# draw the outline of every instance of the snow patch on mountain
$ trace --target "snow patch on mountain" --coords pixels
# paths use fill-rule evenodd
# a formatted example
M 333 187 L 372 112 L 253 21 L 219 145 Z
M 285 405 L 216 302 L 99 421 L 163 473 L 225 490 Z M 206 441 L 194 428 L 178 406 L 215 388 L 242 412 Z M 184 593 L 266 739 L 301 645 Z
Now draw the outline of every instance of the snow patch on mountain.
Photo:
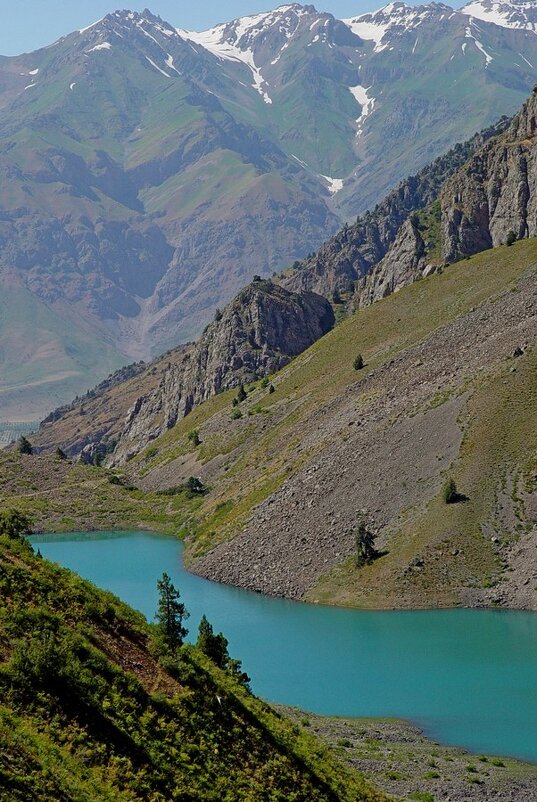
M 253 79 L 252 85 L 263 98 L 265 103 L 272 104 L 272 100 L 265 88 L 268 86 L 255 62 L 253 50 L 247 47 L 243 49 L 237 44 L 244 34 L 244 19 L 252 20 L 256 18 L 250 17 L 237 21 L 237 36 L 233 42 L 225 38 L 225 32 L 229 25 L 221 25 L 204 32 L 192 32 L 178 29 L 177 33 L 203 47 L 221 60 L 228 60 L 241 62 L 248 66 L 252 73 Z M 267 15 L 257 15 L 262 18 Z
M 342 179 L 333 178 L 328 176 L 323 175 L 321 176 L 328 184 L 328 189 L 331 194 L 335 194 L 343 188 L 344 184 L 344 180 Z
M 112 49 L 112 45 L 108 42 L 104 42 L 99 44 L 98 44 L 91 48 L 87 51 L 85 52 L 88 53 L 104 50 L 108 50 Z
M 146 55 L 145 57 L 148 62 L 160 73 L 166 77 L 171 79 L 171 76 L 158 66 L 151 58 Z
M 353 87 L 349 87 L 349 90 L 353 96 L 362 107 L 361 116 L 356 120 L 358 122 L 369 115 L 373 109 L 376 99 L 368 94 L 371 87 L 366 88 L 360 85 L 357 85 Z
M 465 32 L 465 38 L 473 41 L 477 48 L 485 57 L 485 69 L 493 61 L 493 57 L 487 52 L 481 42 L 473 35 L 472 31 L 472 27 L 479 29 L 475 22 L 471 18 L 470 25 L 466 27 Z
M 511 2 L 503 0 L 474 0 L 460 9 L 461 13 L 506 28 L 530 30 L 537 33 L 537 5 L 534 0 L 511 0 Z
M 275 65 L 289 46 L 300 25 L 301 18 L 312 14 L 311 7 L 304 7 L 298 4 L 281 5 L 273 11 L 242 17 L 230 23 L 223 23 L 203 32 L 196 32 L 177 29 L 179 35 L 201 46 L 220 59 L 238 61 L 242 62 L 249 67 L 253 76 L 253 86 L 267 104 L 271 104 L 272 100 L 267 90 L 269 85 L 261 73 L 261 69 L 256 62 L 255 52 L 257 43 L 264 40 L 269 31 L 275 31 L 286 40 L 270 64 Z
M 169 68 L 173 70 L 179 75 L 181 74 L 174 64 L 174 60 L 172 56 L 168 53 L 166 59 L 166 64 Z
M 104 18 L 100 18 L 100 19 L 81 29 L 80 28 L 78 33 L 83 34 L 88 31 L 92 28 L 96 26 L 103 21 Z
M 366 14 L 351 18 L 342 20 L 353 33 L 365 40 L 374 41 L 374 52 L 380 53 L 387 48 L 390 43 L 384 41 L 386 35 L 392 32 L 401 33 L 415 28 L 422 23 L 425 18 L 435 12 L 440 3 L 426 6 L 411 7 L 402 2 L 392 2 L 375 12 Z M 446 10 L 451 11 L 446 5 Z

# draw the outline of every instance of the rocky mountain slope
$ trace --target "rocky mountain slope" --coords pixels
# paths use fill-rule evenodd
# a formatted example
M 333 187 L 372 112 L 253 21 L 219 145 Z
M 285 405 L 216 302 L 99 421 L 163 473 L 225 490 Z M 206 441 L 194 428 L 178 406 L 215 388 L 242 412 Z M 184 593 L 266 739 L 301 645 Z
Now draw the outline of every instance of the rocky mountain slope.
M 494 23 L 502 27 L 537 32 L 537 10 L 532 0 L 510 0 L 506 3 L 502 0 L 474 0 L 461 8 L 462 12 L 477 19 Z
M 37 52 L 0 60 L 0 173 L 0 286 L 10 309 L 17 310 L 18 327 L 3 317 L 0 332 L 0 415 L 5 419 L 29 420 L 66 401 L 126 361 L 143 358 L 197 335 L 218 306 L 226 302 L 256 274 L 266 276 L 312 251 L 347 219 L 370 207 L 407 173 L 416 170 L 453 144 L 516 109 L 536 78 L 537 40 L 528 30 L 486 23 L 437 3 L 412 9 L 396 2 L 374 15 L 342 21 L 309 5 L 290 4 L 201 33 L 184 32 L 150 13 L 118 12 Z
M 2 536 L 0 540 L 0 575 L 2 579 L 0 638 L 0 682 L 2 701 L 0 707 L 0 798 L 1 802 L 105 801 L 136 802 L 159 798 L 193 800 L 262 800 L 268 786 L 273 800 L 380 802 L 387 797 L 370 789 L 358 774 L 338 763 L 324 747 L 299 726 L 295 726 L 245 690 L 232 676 L 220 669 L 196 647 L 182 647 L 179 655 L 168 654 L 159 661 L 154 632 L 140 614 L 70 573 L 35 556 L 27 544 Z
M 257 383 L 240 406 L 241 418 L 232 414 L 232 393 L 224 393 L 195 408 L 190 415 L 127 464 L 130 477 L 146 489 L 173 488 L 195 474 L 211 489 L 185 529 L 190 568 L 210 578 L 288 597 L 372 607 L 497 604 L 535 608 L 536 566 L 529 558 L 536 534 L 536 423 L 535 344 L 537 332 L 537 240 L 530 239 L 464 260 L 352 315 L 272 378 L 274 394 Z M 355 531 L 360 517 L 377 536 L 383 556 L 361 570 L 354 565 Z M 464 499 L 449 505 L 442 501 L 441 486 L 451 475 Z M 358 372 L 352 365 L 360 351 L 366 367 Z M 197 447 L 187 436 L 194 427 L 200 434 Z
M 399 185 L 381 204 L 327 242 L 317 253 L 277 278 L 282 287 L 263 281 L 254 282 L 205 333 L 199 343 L 145 370 L 149 382 L 135 380 L 125 387 L 104 395 L 98 391 L 90 409 L 90 425 L 80 426 L 80 403 L 45 420 L 36 442 L 41 447 L 55 447 L 59 442 L 70 455 L 86 449 L 86 459 L 114 451 L 113 464 L 122 464 L 191 411 L 194 405 L 231 386 L 268 375 L 324 334 L 333 324 L 333 313 L 321 294 L 339 307 L 362 308 L 439 269 L 452 260 L 490 246 L 494 242 L 488 221 L 500 228 L 494 244 L 505 240 L 508 232 L 535 233 L 521 223 L 531 217 L 531 191 L 521 191 L 520 170 L 521 157 L 527 187 L 532 186 L 533 119 L 537 111 L 537 93 L 533 94 L 512 122 L 505 120 L 451 151 Z M 483 212 L 483 193 L 490 192 L 495 217 Z M 270 315 L 260 302 L 269 301 Z M 297 330 L 290 343 L 290 329 Z M 298 290 L 298 294 L 288 294 L 288 289 Z M 263 348 L 272 354 L 267 360 Z
M 370 213 L 358 219 L 357 223 L 342 230 L 308 259 L 298 263 L 281 278 L 283 285 L 295 289 L 308 287 L 332 299 L 336 293 L 352 307 L 363 307 L 450 263 L 500 244 L 536 235 L 535 188 L 537 169 L 535 162 L 535 145 L 537 110 L 537 91 L 535 90 L 508 126 L 504 121 L 481 136 L 473 139 L 462 148 L 455 149 L 401 185 Z
M 97 455 L 113 452 L 113 462 L 120 464 L 128 459 L 190 412 L 194 406 L 227 389 L 251 382 L 278 370 L 331 329 L 334 323 L 332 307 L 322 296 L 307 292 L 295 294 L 266 280 L 257 279 L 240 293 L 216 318 L 196 343 L 174 350 L 147 366 L 135 366 L 114 376 L 81 399 L 52 413 L 42 424 L 34 442 L 39 448 L 50 449 L 61 443 L 67 454 L 82 454 L 84 459 L 93 461 Z
M 535 161 L 537 94 L 535 90 L 504 133 L 483 145 L 460 170 L 456 171 L 444 184 L 438 198 L 433 204 L 410 217 L 400 229 L 393 244 L 384 257 L 364 280 L 358 291 L 356 302 L 363 306 L 446 264 L 504 243 L 510 244 L 519 239 L 535 236 L 537 232 L 535 216 L 537 167 Z
M 363 280 L 386 255 L 395 242 L 401 228 L 411 214 L 434 202 L 448 178 L 464 165 L 467 161 L 488 139 L 501 133 L 508 125 L 509 119 L 505 118 L 464 143 L 459 144 L 414 175 L 407 178 L 403 181 L 369 212 L 358 218 L 354 224 L 346 226 L 320 247 L 316 253 L 296 264 L 278 279 L 284 286 L 295 291 L 310 290 L 332 299 L 335 293 L 348 297 L 352 296 L 356 288 L 362 286 Z

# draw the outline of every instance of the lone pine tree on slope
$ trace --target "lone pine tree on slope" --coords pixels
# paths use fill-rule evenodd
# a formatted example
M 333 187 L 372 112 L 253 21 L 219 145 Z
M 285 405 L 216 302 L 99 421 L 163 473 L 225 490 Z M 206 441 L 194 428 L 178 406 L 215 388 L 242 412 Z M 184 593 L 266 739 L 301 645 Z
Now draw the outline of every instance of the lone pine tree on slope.
M 184 604 L 180 600 L 180 593 L 173 585 L 168 574 L 164 572 L 157 584 L 159 595 L 159 600 L 156 618 L 158 631 L 163 642 L 170 650 L 174 651 L 181 646 L 188 632 L 182 623 L 190 616 Z

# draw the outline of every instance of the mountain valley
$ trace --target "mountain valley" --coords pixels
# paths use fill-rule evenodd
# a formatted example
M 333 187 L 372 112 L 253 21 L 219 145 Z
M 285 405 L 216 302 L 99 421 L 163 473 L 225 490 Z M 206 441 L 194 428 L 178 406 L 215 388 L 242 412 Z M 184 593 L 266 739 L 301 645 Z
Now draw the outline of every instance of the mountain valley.
M 473 0 L 457 10 L 441 2 L 413 6 L 398 1 L 342 20 L 309 4 L 290 3 L 193 32 L 145 11 L 117 10 L 37 51 L 0 60 L 0 802 L 195 802 L 414 802 L 527 801 L 536 795 L 537 549 L 537 4 L 532 0 Z
M 309 5 L 288 4 L 273 11 L 223 24 L 203 33 L 186 32 L 152 14 L 119 11 L 36 52 L 2 59 L 0 66 L 1 237 L 0 282 L 6 305 L 0 325 L 0 420 L 33 422 L 131 360 L 145 359 L 197 336 L 218 308 L 226 303 L 257 274 L 265 278 L 312 252 L 344 223 L 374 206 L 399 181 L 454 145 L 517 109 L 536 79 L 537 45 L 530 14 L 517 8 L 516 25 L 499 17 L 487 22 L 487 4 L 455 11 L 439 3 L 412 8 L 395 2 L 378 12 L 342 21 Z M 7 309 L 17 311 L 18 326 L 11 325 Z

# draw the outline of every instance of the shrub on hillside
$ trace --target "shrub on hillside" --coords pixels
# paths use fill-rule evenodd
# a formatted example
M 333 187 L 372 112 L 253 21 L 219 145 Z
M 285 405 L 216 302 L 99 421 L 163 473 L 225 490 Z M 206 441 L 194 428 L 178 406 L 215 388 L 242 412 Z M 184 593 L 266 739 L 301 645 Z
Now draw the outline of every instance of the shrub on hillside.
M 27 455 L 32 455 L 33 449 L 31 444 L 25 436 L 21 436 L 18 442 L 17 449 L 20 454 Z
M 442 490 L 442 495 L 443 501 L 447 504 L 451 504 L 455 503 L 460 500 L 460 496 L 458 492 L 456 484 L 453 478 L 451 476 L 445 483 Z

